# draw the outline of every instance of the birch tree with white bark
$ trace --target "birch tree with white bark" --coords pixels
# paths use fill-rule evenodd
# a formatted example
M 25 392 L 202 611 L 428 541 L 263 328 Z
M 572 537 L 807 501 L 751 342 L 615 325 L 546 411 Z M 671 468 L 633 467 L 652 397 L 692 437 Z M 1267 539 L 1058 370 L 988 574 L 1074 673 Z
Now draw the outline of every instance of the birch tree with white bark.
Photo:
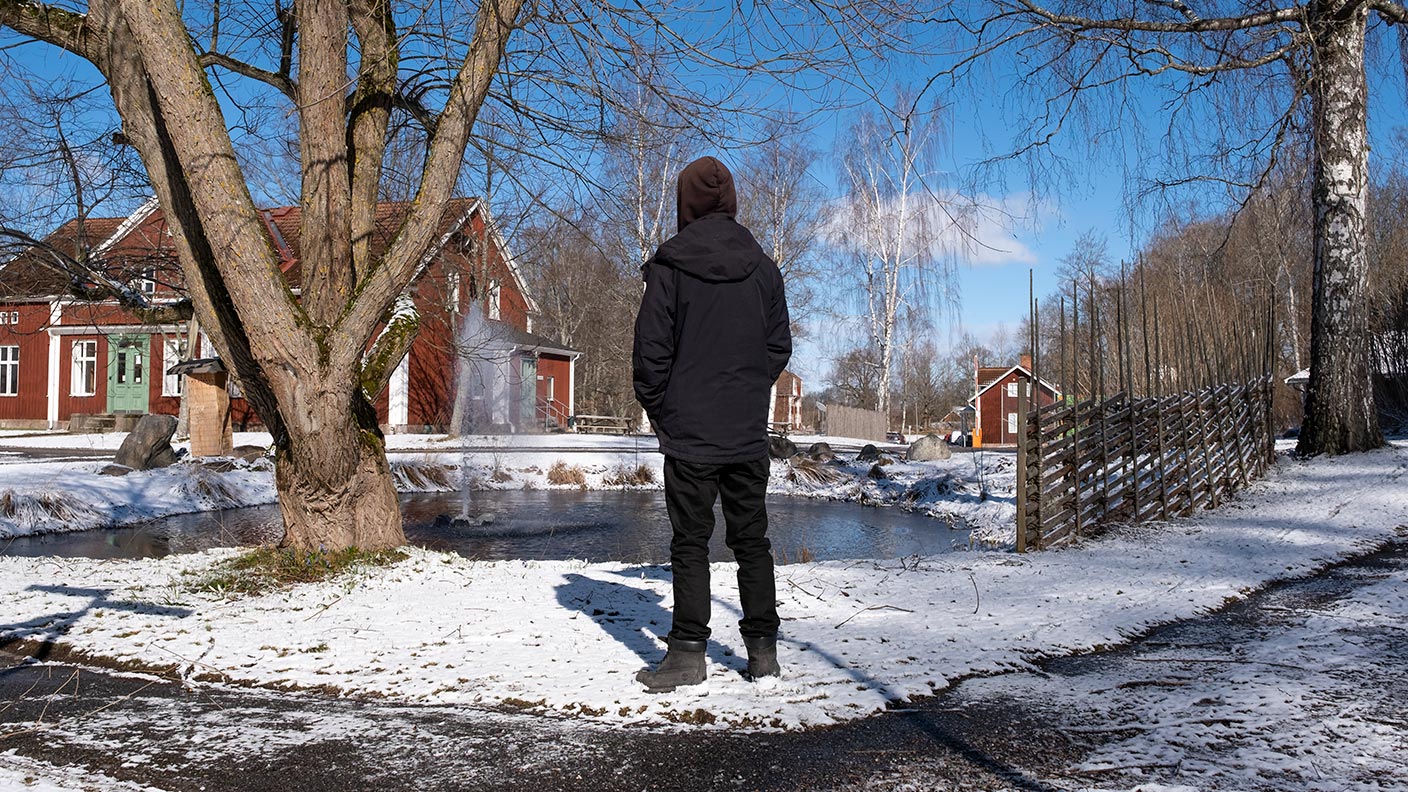
M 942 175 L 937 164 L 941 131 L 937 109 L 922 110 L 902 98 L 885 111 L 864 110 L 837 143 L 846 192 L 840 211 L 832 218 L 831 237 L 838 250 L 839 279 L 859 307 L 873 355 L 871 363 L 875 368 L 877 408 L 888 417 L 901 318 L 906 309 L 924 310 L 937 304 L 935 297 L 954 288 L 955 243 L 965 238 L 966 211 L 942 191 Z

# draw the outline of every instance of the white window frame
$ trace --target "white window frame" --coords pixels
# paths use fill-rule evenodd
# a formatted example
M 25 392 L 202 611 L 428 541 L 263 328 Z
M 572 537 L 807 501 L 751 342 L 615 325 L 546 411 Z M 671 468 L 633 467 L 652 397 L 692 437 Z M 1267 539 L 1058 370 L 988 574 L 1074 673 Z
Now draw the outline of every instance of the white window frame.
M 183 397 L 184 383 L 184 375 L 164 373 L 185 358 L 182 349 L 184 345 L 184 340 L 178 337 L 163 338 L 162 357 L 163 380 L 161 396 L 168 397 Z
M 461 291 L 461 274 L 458 272 L 448 272 L 446 279 L 447 286 L 446 291 L 446 305 L 448 312 L 454 315 L 458 315 L 460 311 Z
M 1016 382 L 1009 382 L 1007 385 L 1007 396 L 1011 398 L 1016 398 L 1018 395 L 1018 386 Z
M 20 349 L 18 345 L 5 345 L 0 347 L 0 397 L 18 397 L 19 355 Z
M 155 294 L 157 285 L 155 278 L 156 272 L 155 268 L 148 268 L 143 270 L 138 280 L 138 288 L 144 295 L 151 296 Z
M 1016 434 L 1018 431 L 1017 421 L 1019 415 L 1015 412 L 1009 412 L 1007 416 L 1007 432 L 1010 434 Z
M 488 318 L 492 320 L 499 320 L 501 317 L 501 303 L 502 290 L 498 280 L 491 280 L 489 284 L 488 293 L 488 305 L 487 310 Z
M 98 341 L 91 339 L 74 341 L 71 350 L 71 384 L 70 395 L 76 397 L 88 397 L 96 395 L 98 346 Z M 91 366 L 92 376 L 92 387 L 85 392 L 84 387 L 86 380 L 84 373 L 84 366 Z M 91 344 L 91 354 L 80 354 L 80 348 L 87 348 Z

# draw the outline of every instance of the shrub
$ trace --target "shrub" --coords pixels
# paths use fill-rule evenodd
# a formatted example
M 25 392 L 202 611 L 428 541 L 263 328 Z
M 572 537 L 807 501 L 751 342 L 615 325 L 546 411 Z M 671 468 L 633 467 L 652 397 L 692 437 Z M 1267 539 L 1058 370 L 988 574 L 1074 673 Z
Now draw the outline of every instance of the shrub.
M 571 485 L 585 488 L 586 484 L 585 474 L 581 467 L 576 465 L 568 465 L 559 459 L 552 465 L 547 474 L 547 479 L 550 484 L 559 485 Z

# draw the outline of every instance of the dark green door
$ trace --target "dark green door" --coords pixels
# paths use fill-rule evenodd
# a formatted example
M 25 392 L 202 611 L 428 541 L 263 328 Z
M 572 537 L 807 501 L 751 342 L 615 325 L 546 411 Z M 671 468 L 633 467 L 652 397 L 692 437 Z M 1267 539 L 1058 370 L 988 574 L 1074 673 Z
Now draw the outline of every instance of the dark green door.
M 147 412 L 149 403 L 150 377 L 150 336 L 144 334 L 110 335 L 108 345 L 107 406 L 108 412 Z

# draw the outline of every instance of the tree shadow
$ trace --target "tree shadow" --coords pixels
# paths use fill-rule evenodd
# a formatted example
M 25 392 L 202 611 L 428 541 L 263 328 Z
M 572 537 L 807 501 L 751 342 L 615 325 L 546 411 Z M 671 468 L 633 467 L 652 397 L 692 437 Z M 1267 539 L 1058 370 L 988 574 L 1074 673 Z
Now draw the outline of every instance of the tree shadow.
M 40 616 L 25 621 L 0 626 L 0 652 L 24 644 L 36 645 L 34 651 L 26 653 L 34 661 L 42 662 L 50 657 L 57 642 L 80 620 L 98 609 L 183 618 L 193 615 L 190 609 L 111 599 L 113 589 L 87 588 L 48 584 L 32 584 L 26 590 L 77 598 L 87 598 L 87 602 L 78 608 Z M 24 664 L 0 670 L 0 675 L 11 673 Z

